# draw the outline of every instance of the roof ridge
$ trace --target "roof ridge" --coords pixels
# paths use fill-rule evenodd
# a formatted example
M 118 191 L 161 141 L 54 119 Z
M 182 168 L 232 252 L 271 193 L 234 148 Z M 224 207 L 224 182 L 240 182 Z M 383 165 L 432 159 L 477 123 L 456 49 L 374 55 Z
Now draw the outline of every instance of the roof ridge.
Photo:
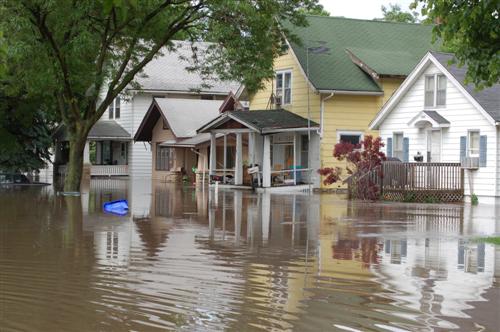
M 410 22 L 401 22 L 387 21 L 372 19 L 368 19 L 352 18 L 340 16 L 325 16 L 319 15 L 307 14 L 304 16 L 309 17 L 317 18 L 330 19 L 338 19 L 356 21 L 362 21 L 376 23 L 394 24 L 405 25 L 411 25 L 428 26 L 432 26 L 436 24 L 430 23 L 426 23 L 418 22 L 414 23 Z

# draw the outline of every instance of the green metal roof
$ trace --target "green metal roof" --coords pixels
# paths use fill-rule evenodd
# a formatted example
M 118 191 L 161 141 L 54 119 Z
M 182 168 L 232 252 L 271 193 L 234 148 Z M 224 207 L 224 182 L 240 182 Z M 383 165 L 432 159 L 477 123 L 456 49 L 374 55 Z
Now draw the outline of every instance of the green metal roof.
M 307 16 L 309 24 L 306 28 L 284 24 L 288 29 L 301 40 L 301 45 L 291 42 L 291 46 L 305 72 L 309 71 L 309 79 L 317 90 L 339 90 L 381 92 L 380 86 L 371 77 L 352 61 L 348 51 L 380 75 L 396 75 L 407 76 L 427 51 L 439 49 L 440 43 L 432 44 L 432 25 L 413 24 L 377 21 L 350 19 L 337 17 Z M 315 54 L 313 48 L 322 46 L 328 49 L 326 53 Z M 307 69 L 306 49 L 309 48 L 309 69 Z
M 282 129 L 305 128 L 309 127 L 316 127 L 320 126 L 316 122 L 308 120 L 294 113 L 282 109 L 278 110 L 264 110 L 242 111 L 232 111 L 230 114 L 243 122 L 251 125 L 261 131 L 275 129 L 279 130 Z

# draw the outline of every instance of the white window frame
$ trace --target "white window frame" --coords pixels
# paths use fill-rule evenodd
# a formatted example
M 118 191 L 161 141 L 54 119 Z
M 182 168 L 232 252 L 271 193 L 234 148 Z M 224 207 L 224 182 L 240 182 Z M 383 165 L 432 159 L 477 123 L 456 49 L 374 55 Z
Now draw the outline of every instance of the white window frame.
M 476 129 L 470 129 L 472 130 L 468 130 L 467 137 L 467 145 L 466 143 L 467 148 L 466 155 L 469 157 L 479 157 L 480 153 L 480 136 L 481 138 L 480 130 Z M 473 133 L 477 133 L 478 137 L 478 142 L 477 153 L 471 153 L 471 134 Z
M 442 108 L 446 107 L 447 101 L 447 83 L 445 86 L 445 102 L 442 106 L 437 104 L 438 84 L 438 80 L 439 78 L 443 78 L 447 81 L 448 81 L 446 75 L 445 75 L 441 73 L 434 73 L 436 74 L 432 74 L 426 75 L 424 77 L 424 109 L 431 109 Z M 426 90 L 427 78 L 432 76 L 434 80 L 433 85 L 433 104 L 431 105 L 425 105 L 425 96 L 427 89 Z
M 108 117 L 110 120 L 113 119 L 120 119 L 121 117 L 121 97 L 119 96 L 117 96 L 108 107 Z M 120 116 L 116 117 L 116 105 L 118 104 L 118 109 L 120 109 Z M 118 103 L 117 102 L 118 99 Z
M 359 136 L 359 142 L 363 141 L 364 139 L 364 132 L 360 131 L 342 130 L 338 130 L 337 133 L 337 143 L 340 143 L 341 141 L 340 139 L 342 135 L 344 135 L 355 136 L 355 135 Z
M 276 96 L 281 96 L 281 105 L 288 105 L 292 104 L 293 97 L 292 93 L 293 79 L 292 69 L 287 69 L 285 70 L 279 70 L 275 72 L 275 76 L 274 81 L 275 81 L 274 92 Z M 290 100 L 287 102 L 285 99 L 285 80 L 286 74 L 290 74 Z M 277 79 L 277 75 L 282 75 L 282 82 L 281 94 L 278 94 Z
M 404 132 L 393 132 L 392 137 L 392 157 L 400 159 L 401 161 L 404 161 Z M 396 135 L 400 135 L 401 137 L 401 143 L 402 145 L 401 150 L 396 150 Z M 399 158 L 397 155 L 396 157 L 396 152 L 400 152 L 401 154 L 401 158 Z

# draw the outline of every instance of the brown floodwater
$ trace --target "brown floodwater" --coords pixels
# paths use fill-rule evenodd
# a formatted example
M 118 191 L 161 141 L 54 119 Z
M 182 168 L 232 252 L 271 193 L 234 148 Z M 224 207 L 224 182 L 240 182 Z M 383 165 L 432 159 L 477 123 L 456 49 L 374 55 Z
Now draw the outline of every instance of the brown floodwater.
M 81 197 L 62 197 L 55 195 L 52 187 L 0 189 L 0 331 L 155 331 L 174 330 L 197 331 L 448 331 L 498 331 L 500 326 L 500 247 L 476 241 L 480 237 L 500 234 L 500 205 L 434 205 L 349 202 L 342 196 L 330 194 L 256 194 L 251 192 L 221 190 L 217 192 L 164 184 L 152 185 L 150 180 L 122 180 L 106 179 L 93 181 Z M 130 200 L 129 216 L 120 217 L 102 213 L 102 202 L 123 198 Z

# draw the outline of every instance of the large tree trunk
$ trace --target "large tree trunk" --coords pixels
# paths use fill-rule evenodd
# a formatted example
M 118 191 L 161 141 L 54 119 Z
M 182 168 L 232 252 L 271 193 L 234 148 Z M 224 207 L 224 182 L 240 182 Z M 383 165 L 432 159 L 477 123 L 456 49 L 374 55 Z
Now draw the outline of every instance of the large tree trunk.
M 80 185 L 82 177 L 83 165 L 83 155 L 86 142 L 87 135 L 83 133 L 80 132 L 70 135 L 69 150 L 69 158 L 65 180 L 64 185 L 64 192 L 80 192 Z

